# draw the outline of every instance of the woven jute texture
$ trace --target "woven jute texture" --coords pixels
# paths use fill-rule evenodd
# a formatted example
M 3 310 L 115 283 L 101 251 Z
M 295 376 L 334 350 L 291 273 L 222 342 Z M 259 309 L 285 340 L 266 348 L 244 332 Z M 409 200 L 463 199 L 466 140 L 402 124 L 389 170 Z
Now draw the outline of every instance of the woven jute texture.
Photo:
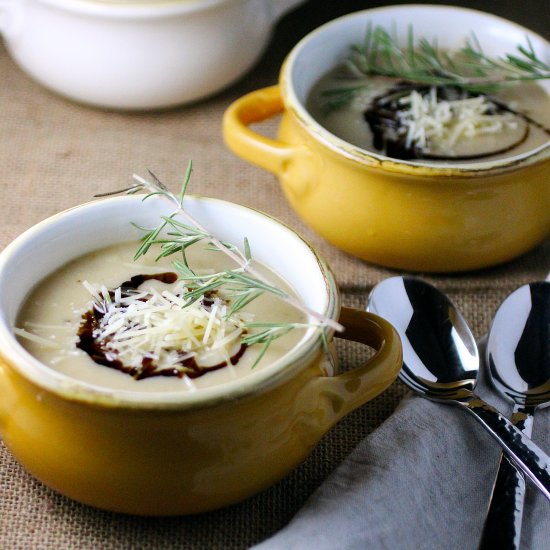
M 275 177 L 238 159 L 224 147 L 221 132 L 222 114 L 230 102 L 247 92 L 276 82 L 279 67 L 288 50 L 301 36 L 327 19 L 371 4 L 356 1 L 330 2 L 309 2 L 285 18 L 277 28 L 266 54 L 250 74 L 231 88 L 200 103 L 165 112 L 124 114 L 99 110 L 71 103 L 43 89 L 20 71 L 0 44 L 0 134 L 1 198 L 0 249 L 33 224 L 64 209 L 92 199 L 94 194 L 124 187 L 131 182 L 131 175 L 151 169 L 175 190 L 190 158 L 195 166 L 190 192 L 231 200 L 263 210 L 291 225 L 316 247 L 332 267 L 341 286 L 344 305 L 363 308 L 372 285 L 396 272 L 364 263 L 333 248 L 304 225 L 286 203 Z M 397 381 L 382 395 L 340 421 L 296 471 L 264 493 L 226 509 L 193 517 L 155 519 L 123 516 L 92 509 L 58 495 L 28 475 L 0 442 L 0 549 L 33 549 L 244 548 L 269 536 L 288 522 L 308 496 L 365 436 L 389 417 L 407 390 Z M 543 279 L 550 268 L 550 240 L 513 263 L 484 271 L 453 276 L 425 276 L 454 298 L 478 337 L 484 334 L 500 301 L 514 288 L 529 281 Z M 521 10 L 511 2 L 469 2 L 470 7 L 494 7 L 495 11 L 541 31 L 544 21 Z M 365 359 L 367 351 L 359 345 L 338 342 L 338 353 L 343 368 L 352 368 Z M 261 125 L 261 132 L 271 133 L 276 127 L 276 120 Z M 537 3 L 544 12 L 545 0 Z

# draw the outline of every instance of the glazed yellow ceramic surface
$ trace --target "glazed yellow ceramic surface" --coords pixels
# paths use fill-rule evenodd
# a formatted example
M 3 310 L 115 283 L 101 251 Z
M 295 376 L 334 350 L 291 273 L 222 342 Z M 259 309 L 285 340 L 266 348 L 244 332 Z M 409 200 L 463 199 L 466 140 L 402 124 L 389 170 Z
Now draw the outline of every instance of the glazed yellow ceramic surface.
M 348 157 L 345 150 L 328 147 L 316 138 L 308 124 L 300 119 L 292 108 L 285 109 L 279 132 L 279 142 L 255 134 L 246 126 L 281 112 L 284 108 L 278 86 L 255 91 L 239 100 L 226 111 L 224 129 L 227 143 L 236 154 L 276 174 L 291 205 L 310 226 L 336 246 L 363 259 L 386 266 L 417 271 L 457 271 L 481 268 L 509 260 L 531 249 L 550 234 L 550 160 L 525 165 L 518 170 L 508 168 L 480 172 L 455 169 L 404 166 L 391 160 L 379 161 L 366 154 L 362 160 Z
M 234 503 L 268 487 L 300 464 L 327 430 L 343 416 L 383 391 L 397 376 L 401 366 L 401 347 L 398 335 L 388 323 L 370 313 L 340 308 L 339 292 L 330 269 L 307 243 L 288 227 L 256 211 L 234 203 L 204 197 L 186 196 L 186 211 L 224 242 L 241 242 L 248 234 L 257 260 L 269 263 L 286 280 L 306 306 L 333 321 L 339 317 L 346 330 L 340 335 L 368 345 L 378 350 L 365 364 L 348 372 L 334 373 L 333 345 L 326 354 L 320 332 L 313 328 L 306 330 L 302 339 L 278 360 L 260 366 L 244 377 L 192 391 L 164 391 L 116 390 L 75 379 L 43 364 L 18 342 L 12 330 L 29 291 L 44 277 L 76 257 L 113 244 L 127 242 L 136 236 L 135 225 L 150 227 L 173 212 L 172 204 L 155 198 L 144 201 L 136 195 L 94 201 L 53 216 L 26 231 L 0 253 L 0 433 L 8 448 L 30 473 L 55 490 L 78 501 L 108 510 L 145 515 L 171 515 L 196 513 Z M 336 326 L 326 329 L 330 341 Z
M 239 501 L 270 486 L 297 466 L 332 425 L 353 409 L 379 394 L 397 377 L 401 364 L 401 347 L 394 329 L 382 319 L 365 312 L 343 309 L 341 319 L 346 327 L 344 337 L 363 342 L 380 350 L 368 363 L 353 371 L 329 377 L 321 366 L 324 355 L 320 346 L 305 351 L 301 365 L 295 365 L 296 375 L 273 387 L 261 388 L 247 396 L 193 407 L 117 403 L 116 399 L 94 401 L 94 394 L 74 394 L 46 389 L 26 379 L 17 366 L 3 360 L 0 365 L 0 431 L 7 447 L 29 472 L 55 490 L 78 501 L 108 510 L 143 515 L 169 515 L 201 512 Z
M 227 109 L 224 119 L 224 137 L 229 148 L 242 158 L 275 174 L 293 208 L 316 231 L 338 247 L 363 259 L 390 267 L 416 271 L 451 272 L 481 268 L 510 260 L 533 248 L 550 234 L 550 141 L 529 152 L 513 157 L 460 164 L 428 163 L 396 160 L 352 146 L 323 128 L 305 109 L 307 95 L 317 80 L 344 57 L 351 44 L 360 42 L 368 25 L 398 26 L 396 31 L 405 41 L 408 24 L 413 25 L 417 36 L 431 36 L 443 27 L 446 35 L 437 36 L 439 46 L 449 48 L 460 47 L 469 31 L 474 32 L 491 54 L 497 56 L 515 49 L 527 36 L 543 60 L 550 62 L 550 45 L 544 39 L 513 23 L 486 13 L 451 6 L 403 5 L 377 8 L 347 15 L 316 29 L 297 44 L 283 64 L 279 85 L 253 92 L 237 100 Z M 281 114 L 278 139 L 269 139 L 250 130 L 250 124 Z M 550 93 L 550 82 L 542 85 Z M 451 17 L 456 26 L 447 26 Z

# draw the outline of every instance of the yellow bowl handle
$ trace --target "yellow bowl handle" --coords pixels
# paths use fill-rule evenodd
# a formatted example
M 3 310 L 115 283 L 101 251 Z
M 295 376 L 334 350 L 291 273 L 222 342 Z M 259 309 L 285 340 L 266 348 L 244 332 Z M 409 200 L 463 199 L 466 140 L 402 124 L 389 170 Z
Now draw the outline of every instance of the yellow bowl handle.
M 358 368 L 332 377 L 323 377 L 312 380 L 310 390 L 316 392 L 322 398 L 328 399 L 329 403 L 325 420 L 325 429 L 329 428 L 336 422 L 353 410 L 380 394 L 397 378 L 402 365 L 402 348 L 400 339 L 398 334 L 391 324 L 374 314 L 361 310 L 343 307 L 341 313 L 339 321 L 345 326 L 345 331 L 337 335 L 345 339 L 365 344 L 376 350 L 376 354 Z
M 251 130 L 248 126 L 253 123 L 262 121 L 272 117 L 283 111 L 284 107 L 280 93 L 279 86 L 275 85 L 267 88 L 257 90 L 242 97 L 231 104 L 224 114 L 223 125 L 224 138 L 227 145 L 236 155 L 251 163 L 259 166 L 277 175 L 281 175 L 295 151 L 294 147 L 279 141 L 262 136 Z

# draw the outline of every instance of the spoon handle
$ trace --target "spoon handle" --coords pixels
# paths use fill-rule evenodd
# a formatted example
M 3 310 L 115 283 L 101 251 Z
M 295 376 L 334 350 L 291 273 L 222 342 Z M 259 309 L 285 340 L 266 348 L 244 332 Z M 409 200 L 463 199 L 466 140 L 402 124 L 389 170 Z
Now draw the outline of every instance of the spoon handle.
M 493 489 L 489 507 L 478 549 L 483 550 L 489 550 L 496 548 L 503 550 L 519 550 L 520 546 L 521 532 L 526 483 L 524 474 L 520 471 L 506 454 L 502 453 L 500 459 L 500 464 Z M 515 405 L 511 419 L 512 423 L 526 435 L 530 437 L 532 430 L 534 408 Z
M 514 462 L 534 483 L 541 491 L 548 500 L 550 500 L 550 457 L 517 428 L 493 407 L 486 403 L 474 394 L 467 398 L 457 402 L 465 407 L 489 432 L 503 448 Z

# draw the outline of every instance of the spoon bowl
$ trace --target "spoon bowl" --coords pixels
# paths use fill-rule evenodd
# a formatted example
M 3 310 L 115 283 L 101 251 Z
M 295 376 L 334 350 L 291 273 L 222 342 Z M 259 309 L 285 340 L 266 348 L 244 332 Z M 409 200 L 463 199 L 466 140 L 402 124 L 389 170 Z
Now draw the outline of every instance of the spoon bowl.
M 419 393 L 433 399 L 462 399 L 470 395 L 476 384 L 479 368 L 479 355 L 475 340 L 465 320 L 449 299 L 432 286 L 412 277 L 393 277 L 382 281 L 370 295 L 368 309 L 390 319 L 402 336 L 406 360 L 400 373 L 400 379 Z
M 493 321 L 487 343 L 486 358 L 490 378 L 496 389 L 515 404 L 521 406 L 537 407 L 550 405 L 550 282 L 534 282 L 520 287 L 507 297 L 498 310 Z
M 535 409 L 550 405 L 550 282 L 535 282 L 520 287 L 507 297 L 496 312 L 487 341 L 486 352 L 486 364 L 490 379 L 497 390 L 515 405 L 510 421 L 527 435 L 531 436 Z M 496 548 L 519 549 L 526 485 L 524 475 L 502 454 L 492 494 L 479 548 Z
M 428 283 L 412 277 L 393 277 L 383 281 L 374 287 L 370 294 L 367 309 L 386 319 L 395 327 L 401 338 L 403 349 L 403 366 L 400 373 L 400 379 L 421 396 L 437 401 L 459 405 L 474 416 L 503 448 L 518 466 L 550 500 L 550 457 L 544 452 L 497 410 L 479 398 L 474 392 L 479 370 L 479 356 L 475 340 L 465 320 L 449 298 Z

